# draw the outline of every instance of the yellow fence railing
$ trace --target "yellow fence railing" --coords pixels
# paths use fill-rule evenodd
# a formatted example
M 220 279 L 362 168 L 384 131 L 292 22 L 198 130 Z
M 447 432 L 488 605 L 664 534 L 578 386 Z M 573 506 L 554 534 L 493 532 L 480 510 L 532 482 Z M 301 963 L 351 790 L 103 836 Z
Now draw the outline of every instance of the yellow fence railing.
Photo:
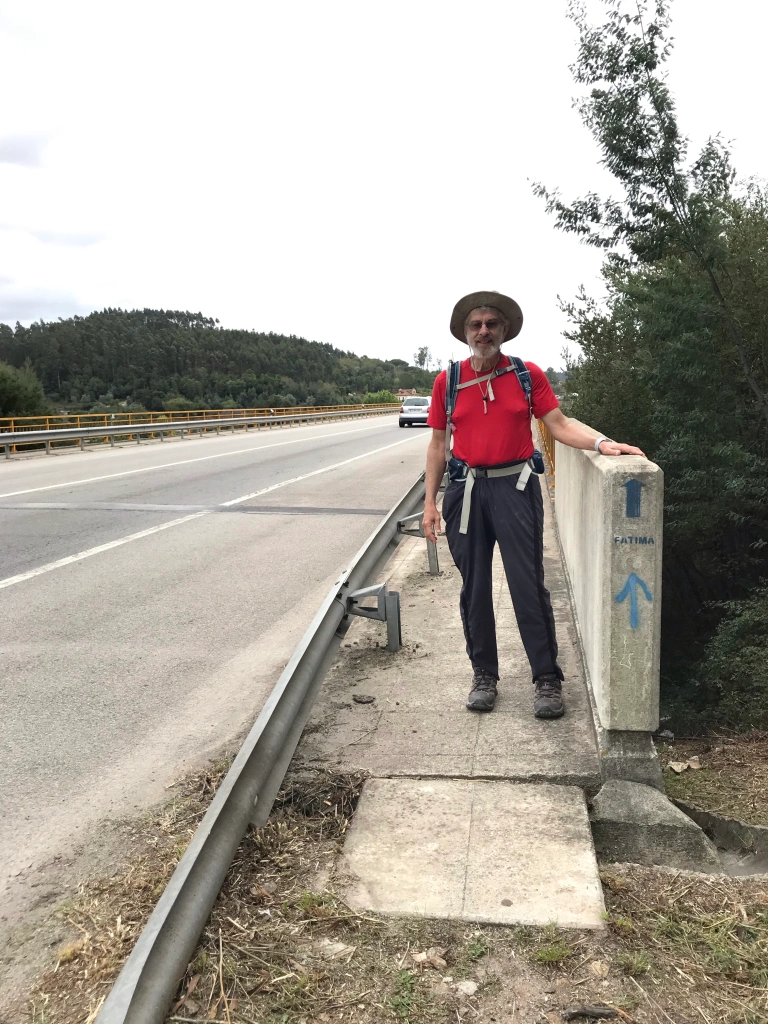
M 6 458 L 20 450 L 27 450 L 43 445 L 49 454 L 54 447 L 65 447 L 79 444 L 81 449 L 94 442 L 114 444 L 116 435 L 126 440 L 159 436 L 162 441 L 165 435 L 189 431 L 189 424 L 194 423 L 193 429 L 200 434 L 215 430 L 217 434 L 222 428 L 241 429 L 289 425 L 299 422 L 324 422 L 343 414 L 377 415 L 396 412 L 401 407 L 399 402 L 395 404 L 360 404 L 341 406 L 266 407 L 251 409 L 194 410 L 130 413 L 92 413 L 30 417 L 0 418 L 0 435 Z M 248 419 L 257 419 L 262 422 L 248 423 Z M 18 435 L 19 441 L 11 440 L 14 434 Z M 135 434 L 129 430 L 135 426 Z M 50 431 L 51 438 L 44 436 Z
M 555 441 L 551 434 L 542 420 L 537 420 L 536 422 L 541 438 L 544 451 L 548 464 L 548 475 L 550 478 L 550 486 L 554 486 L 555 480 L 556 457 L 555 452 Z
M 280 416 L 293 414 L 350 411 L 367 408 L 363 403 L 349 405 L 321 406 L 263 407 L 246 409 L 188 410 L 139 412 L 63 414 L 31 417 L 0 417 L 0 433 L 5 432 L 75 428 L 119 426 L 137 424 L 165 423 L 192 420 L 222 420 L 246 417 L 273 415 Z M 401 405 L 392 405 L 393 411 Z

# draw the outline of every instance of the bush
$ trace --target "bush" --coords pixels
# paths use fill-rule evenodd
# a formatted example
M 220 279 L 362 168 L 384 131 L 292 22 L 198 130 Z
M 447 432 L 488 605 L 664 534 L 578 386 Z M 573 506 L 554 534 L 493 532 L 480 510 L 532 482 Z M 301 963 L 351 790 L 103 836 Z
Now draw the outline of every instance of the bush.
M 701 669 L 703 683 L 714 694 L 716 701 L 716 716 L 725 724 L 740 728 L 765 728 L 768 724 L 768 584 L 757 588 L 749 598 L 724 604 L 725 617 L 720 622 L 713 637 L 707 646 Z
M 199 406 L 188 399 L 181 396 L 173 396 L 163 403 L 165 411 L 180 411 L 197 409 Z
M 368 405 L 379 405 L 394 404 L 398 402 L 398 397 L 388 390 L 381 390 L 379 391 L 366 393 L 363 400 L 363 404 Z
M 32 416 L 44 414 L 48 409 L 41 382 L 33 371 L 27 366 L 18 369 L 6 363 L 0 363 L 0 416 L 8 417 L 15 416 Z

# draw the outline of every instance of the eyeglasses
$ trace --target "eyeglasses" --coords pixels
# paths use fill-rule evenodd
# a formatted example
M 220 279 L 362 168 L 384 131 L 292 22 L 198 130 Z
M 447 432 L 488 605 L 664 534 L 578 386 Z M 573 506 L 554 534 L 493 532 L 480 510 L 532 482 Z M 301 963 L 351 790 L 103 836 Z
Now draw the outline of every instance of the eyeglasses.
M 493 331 L 504 325 L 503 321 L 496 319 L 490 319 L 484 323 L 489 331 Z M 467 329 L 472 333 L 476 333 L 480 331 L 483 326 L 483 321 L 474 320 L 467 324 Z

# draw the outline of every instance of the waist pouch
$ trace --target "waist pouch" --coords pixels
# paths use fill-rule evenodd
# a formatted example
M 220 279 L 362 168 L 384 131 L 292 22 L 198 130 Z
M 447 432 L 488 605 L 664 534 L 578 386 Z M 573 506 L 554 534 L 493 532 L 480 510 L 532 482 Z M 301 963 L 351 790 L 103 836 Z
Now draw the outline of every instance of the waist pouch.
M 474 481 L 478 478 L 497 478 L 518 475 L 517 490 L 524 490 L 528 479 L 532 472 L 543 472 L 543 460 L 540 452 L 536 452 L 538 459 L 531 458 L 525 461 L 486 467 L 470 467 L 463 461 L 451 456 L 448 468 L 450 480 L 464 483 L 459 534 L 464 534 L 468 533 L 471 505 L 471 496 L 474 485 Z M 540 470 L 536 468 L 537 464 L 541 466 Z
M 458 481 L 463 481 L 467 478 L 468 465 L 467 463 L 451 455 L 448 464 L 448 471 L 449 481 L 453 482 Z M 532 471 L 537 475 L 541 475 L 545 473 L 545 466 L 542 454 L 538 449 L 534 449 L 532 456 L 528 461 Z M 480 467 L 474 471 L 478 477 L 485 475 L 484 470 L 500 468 L 504 468 L 516 464 L 514 463 L 506 463 L 496 467 Z

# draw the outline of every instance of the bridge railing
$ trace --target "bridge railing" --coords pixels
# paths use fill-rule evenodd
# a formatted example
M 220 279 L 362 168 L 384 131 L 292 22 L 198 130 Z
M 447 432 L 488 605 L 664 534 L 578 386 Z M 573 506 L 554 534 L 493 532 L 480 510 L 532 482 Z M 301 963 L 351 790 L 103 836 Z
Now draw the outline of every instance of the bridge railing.
M 88 441 L 96 440 L 114 445 L 116 436 L 139 441 L 142 436 L 164 438 L 166 434 L 204 433 L 212 431 L 219 433 L 222 428 L 255 428 L 393 413 L 401 406 L 397 404 L 317 407 L 296 407 L 244 410 L 204 410 L 198 413 L 189 412 L 102 414 L 82 414 L 75 416 L 26 417 L 0 420 L 0 443 L 7 459 L 22 446 L 27 449 L 42 445 L 49 455 L 54 446 L 78 442 L 83 449 Z
M 81 413 L 17 417 L 0 417 L 0 433 L 19 431 L 63 429 L 70 427 L 76 428 L 154 423 L 180 422 L 190 420 L 226 420 L 245 417 L 310 413 L 357 410 L 367 408 L 361 403 L 343 405 L 325 406 L 258 407 L 233 409 L 175 410 L 160 411 Z
M 550 484 L 554 487 L 555 480 L 556 460 L 555 441 L 553 437 L 542 420 L 537 420 L 536 424 L 538 428 L 546 457 L 549 464 L 548 468 L 550 479 Z
M 660 653 L 663 509 L 663 472 L 658 465 L 640 456 L 607 457 L 591 451 L 577 450 L 553 441 L 552 467 L 556 464 L 555 511 L 564 563 L 567 572 L 590 685 L 602 756 L 616 761 L 605 774 L 658 784 L 661 778 L 649 738 L 659 725 L 659 661 Z

